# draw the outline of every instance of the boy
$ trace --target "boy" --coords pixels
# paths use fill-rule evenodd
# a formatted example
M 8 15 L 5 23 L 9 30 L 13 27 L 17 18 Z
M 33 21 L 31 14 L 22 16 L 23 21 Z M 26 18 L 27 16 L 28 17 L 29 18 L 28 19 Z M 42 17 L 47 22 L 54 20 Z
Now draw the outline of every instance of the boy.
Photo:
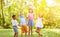
M 21 26 L 21 37 L 22 37 L 22 33 L 25 33 L 25 37 L 26 37 L 27 33 L 27 27 L 26 20 L 23 13 L 21 12 L 20 11 L 19 18 Z
M 18 37 L 18 27 L 17 29 L 18 23 L 16 19 L 16 15 L 13 15 L 12 18 L 11 22 L 12 22 L 13 29 L 15 33 L 14 32 L 14 37 Z

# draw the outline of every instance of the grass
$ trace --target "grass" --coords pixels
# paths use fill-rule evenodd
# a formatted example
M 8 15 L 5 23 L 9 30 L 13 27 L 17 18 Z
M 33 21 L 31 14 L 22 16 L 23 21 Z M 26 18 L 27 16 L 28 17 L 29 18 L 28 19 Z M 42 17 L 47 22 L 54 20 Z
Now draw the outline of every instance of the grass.
M 43 29 L 40 31 L 44 34 L 43 35 L 42 37 L 60 37 L 60 29 Z M 0 37 L 13 37 L 14 33 L 12 29 L 0 29 Z M 38 37 L 38 35 L 34 30 L 33 33 L 33 37 Z M 20 37 L 20 32 L 19 30 L 19 35 L 18 36 Z

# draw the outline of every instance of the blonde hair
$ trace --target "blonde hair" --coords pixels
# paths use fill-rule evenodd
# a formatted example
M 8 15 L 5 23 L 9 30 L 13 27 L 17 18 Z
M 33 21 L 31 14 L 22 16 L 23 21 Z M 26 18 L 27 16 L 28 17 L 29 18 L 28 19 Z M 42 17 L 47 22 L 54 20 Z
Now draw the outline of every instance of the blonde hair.
M 31 8 L 29 8 L 29 12 L 33 12 L 33 9 Z
M 39 12 L 38 15 L 38 17 L 43 17 L 43 13 L 41 12 Z
M 20 16 L 24 13 L 20 11 L 19 13 L 19 17 Z

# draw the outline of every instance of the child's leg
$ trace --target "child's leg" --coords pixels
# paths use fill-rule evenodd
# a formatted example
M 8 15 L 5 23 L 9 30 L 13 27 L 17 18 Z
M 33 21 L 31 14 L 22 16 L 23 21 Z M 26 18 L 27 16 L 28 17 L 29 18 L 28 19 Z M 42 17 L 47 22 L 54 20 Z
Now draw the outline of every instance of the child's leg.
M 16 33 L 14 33 L 14 37 L 16 37 Z
M 24 27 L 25 37 L 27 36 L 27 26 L 25 25 Z
M 32 37 L 33 33 L 32 35 L 32 27 L 30 28 L 31 32 L 31 37 Z
M 38 31 L 39 31 L 38 35 L 39 33 L 39 37 L 43 36 L 42 35 L 40 27 Z
M 23 33 L 21 31 L 21 37 L 23 37 Z
M 15 32 L 14 37 L 18 37 L 18 31 L 17 27 L 13 27 L 14 31 Z
M 37 26 L 36 32 L 39 33 L 39 28 Z
M 23 36 L 22 33 L 23 34 L 21 29 L 21 36 L 22 37 Z
M 40 28 L 37 27 L 36 32 L 38 33 L 39 37 L 40 37 Z
M 31 37 L 32 37 L 32 27 L 29 27 L 29 37 L 30 37 L 30 33 L 31 33 Z
M 30 26 L 29 26 L 28 37 L 30 37 Z
M 31 37 L 33 36 L 33 28 L 34 24 L 33 20 L 31 20 Z
M 15 33 L 15 37 L 18 37 L 18 33 Z
M 38 29 L 38 31 L 39 37 L 40 37 L 40 29 Z
M 18 33 L 14 33 L 16 34 L 16 37 L 18 37 Z
M 21 37 L 23 37 L 24 29 L 23 25 L 21 28 Z
M 28 23 L 29 27 L 29 37 L 31 32 L 31 37 L 32 35 L 32 26 L 34 26 L 34 23 L 31 19 Z
M 42 37 L 41 29 L 40 27 L 40 34 Z
M 27 33 L 25 31 L 25 37 L 27 36 Z

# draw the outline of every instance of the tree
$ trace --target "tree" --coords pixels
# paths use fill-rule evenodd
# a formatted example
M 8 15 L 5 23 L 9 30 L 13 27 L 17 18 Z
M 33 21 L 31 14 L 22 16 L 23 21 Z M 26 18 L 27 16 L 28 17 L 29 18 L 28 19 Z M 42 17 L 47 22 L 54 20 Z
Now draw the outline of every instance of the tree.
M 2 25 L 3 27 L 5 23 L 4 12 L 3 12 L 4 0 L 1 0 L 1 6 L 2 18 L 3 22 L 2 20 Z

